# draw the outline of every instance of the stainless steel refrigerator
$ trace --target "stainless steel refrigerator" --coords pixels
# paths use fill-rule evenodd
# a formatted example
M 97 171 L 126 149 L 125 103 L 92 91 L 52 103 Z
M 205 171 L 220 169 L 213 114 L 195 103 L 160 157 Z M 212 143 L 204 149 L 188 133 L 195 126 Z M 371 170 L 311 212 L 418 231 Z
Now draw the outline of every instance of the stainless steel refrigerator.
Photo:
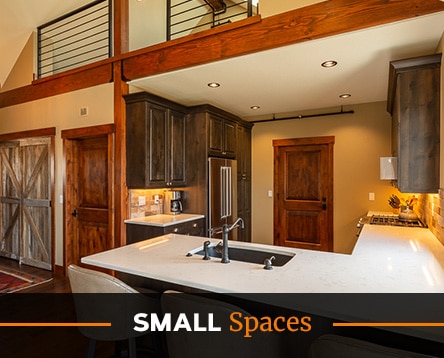
M 237 164 L 236 160 L 217 158 L 209 158 L 209 201 L 208 206 L 209 210 L 208 217 L 209 237 L 222 238 L 221 233 L 212 233 L 212 229 L 219 227 L 225 224 L 232 224 L 237 218 Z M 229 239 L 237 240 L 237 229 L 230 231 Z

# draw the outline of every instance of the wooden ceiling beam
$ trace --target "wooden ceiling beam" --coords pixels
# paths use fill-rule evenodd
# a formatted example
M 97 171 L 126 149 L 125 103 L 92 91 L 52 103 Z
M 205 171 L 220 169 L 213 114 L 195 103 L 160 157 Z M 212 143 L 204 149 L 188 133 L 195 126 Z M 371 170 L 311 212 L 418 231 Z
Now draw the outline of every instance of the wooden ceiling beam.
M 241 21 L 206 31 L 202 33 L 189 36 L 176 42 L 172 41 L 131 53 L 123 62 L 123 73 L 126 80 L 132 80 L 171 71 L 226 59 L 293 44 L 385 24 L 437 12 L 444 11 L 444 3 L 437 0 L 401 0 L 397 1 L 377 0 L 331 0 L 262 19 L 258 16 L 256 20 L 247 19 L 250 23 L 245 22 L 243 26 Z
M 34 84 L 0 93 L 0 108 L 27 102 L 109 82 L 114 80 L 113 63 L 120 65 L 123 80 L 131 80 L 257 52 L 371 27 L 425 15 L 444 10 L 444 2 L 437 0 L 329 0 L 320 3 L 262 19 L 256 16 L 199 33 L 128 53 L 118 54 L 107 60 L 33 82 Z M 123 50 L 127 44 L 123 41 L 117 44 Z M 126 36 L 125 30 L 121 34 Z

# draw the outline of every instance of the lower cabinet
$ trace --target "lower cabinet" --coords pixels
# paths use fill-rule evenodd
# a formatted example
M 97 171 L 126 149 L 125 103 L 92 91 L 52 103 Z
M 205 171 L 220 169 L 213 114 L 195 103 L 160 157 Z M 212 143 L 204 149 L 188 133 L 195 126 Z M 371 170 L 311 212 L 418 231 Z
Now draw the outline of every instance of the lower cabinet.
M 140 224 L 126 223 L 126 238 L 127 244 L 131 244 L 160 236 L 167 234 L 173 233 L 178 234 L 196 236 L 204 236 L 205 218 L 199 219 L 178 224 L 166 226 L 164 227 Z

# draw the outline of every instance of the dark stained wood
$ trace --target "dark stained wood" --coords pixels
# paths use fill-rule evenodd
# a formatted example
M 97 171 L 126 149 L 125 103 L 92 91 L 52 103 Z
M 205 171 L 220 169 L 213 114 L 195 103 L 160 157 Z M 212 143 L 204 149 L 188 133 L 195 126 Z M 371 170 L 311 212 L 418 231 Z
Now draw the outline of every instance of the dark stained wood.
M 333 151 L 334 137 L 319 137 L 317 138 L 308 138 L 277 140 L 273 140 L 274 152 L 274 245 L 326 251 L 333 251 Z
M 241 215 L 245 222 L 245 230 L 239 230 L 238 240 L 251 241 L 251 132 L 252 124 L 244 121 L 238 117 L 211 105 L 201 105 L 188 108 L 188 114 L 186 118 L 187 178 L 187 186 L 184 190 L 183 201 L 184 208 L 190 212 L 208 216 L 208 210 L 207 206 L 208 200 L 208 157 L 212 155 L 219 157 L 230 157 L 238 160 L 237 202 L 238 210 L 236 214 Z M 230 138 L 231 144 L 225 145 L 225 149 L 229 148 L 231 153 L 222 154 L 225 142 L 224 123 L 228 125 L 234 138 Z M 240 134 L 240 127 L 244 128 Z
M 237 191 L 238 195 L 238 201 L 237 205 L 238 213 L 238 217 L 243 218 L 245 225 L 244 230 L 238 230 L 238 241 L 252 242 L 251 233 L 252 233 L 251 222 L 251 145 L 251 131 L 253 124 L 249 123 L 247 124 L 238 122 L 237 127 L 236 156 L 237 162 L 237 183 L 238 187 Z
M 235 121 L 218 114 L 208 112 L 209 122 L 209 131 L 208 135 L 209 147 L 209 155 L 220 157 L 235 158 L 236 154 L 237 125 Z
M 135 53 L 123 60 L 124 76 L 130 80 L 179 69 L 198 65 L 297 43 L 362 29 L 444 10 L 444 3 L 435 0 L 417 1 L 402 0 L 397 1 L 373 0 L 369 1 L 330 0 L 263 19 L 259 22 L 253 22 L 245 26 L 228 28 L 223 26 L 219 29 L 211 29 L 195 37 L 188 37 L 186 42 L 168 42 L 164 46 L 150 47 L 141 52 Z
M 80 258 L 91 254 L 115 247 L 114 236 L 114 212 L 112 204 L 114 178 L 113 173 L 113 126 L 106 125 L 96 127 L 76 129 L 62 132 L 66 168 L 64 194 L 65 199 L 64 212 L 64 268 L 73 263 L 80 264 Z M 91 133 L 87 137 L 86 133 Z
M 199 236 L 206 236 L 204 231 L 205 225 L 205 219 L 203 218 L 201 219 L 193 220 L 188 222 L 172 225 L 165 227 L 161 227 L 146 225 L 135 224 L 127 223 L 126 226 L 127 240 L 127 244 L 131 244 L 163 235 L 171 233 L 186 235 Z
M 127 107 L 126 120 L 127 124 L 126 131 L 127 178 L 126 183 L 129 188 L 159 188 L 184 186 L 186 182 L 185 173 L 185 160 L 186 154 L 185 137 L 186 133 L 185 124 L 185 108 L 177 104 L 144 92 L 141 92 L 125 96 Z
M 440 74 L 441 54 L 391 62 L 388 108 L 392 115 L 392 154 L 398 157 L 398 173 L 397 186 L 400 191 L 406 193 L 434 193 L 438 192 L 440 185 Z

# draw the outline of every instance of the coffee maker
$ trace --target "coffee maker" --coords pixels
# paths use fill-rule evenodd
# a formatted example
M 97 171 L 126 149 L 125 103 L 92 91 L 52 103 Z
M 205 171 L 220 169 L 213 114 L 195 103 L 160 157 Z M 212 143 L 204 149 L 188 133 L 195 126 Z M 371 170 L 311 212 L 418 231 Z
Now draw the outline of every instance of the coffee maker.
M 176 215 L 181 213 L 183 209 L 182 207 L 181 196 L 181 191 L 173 190 L 169 190 L 165 192 L 164 208 L 164 212 L 165 214 Z

